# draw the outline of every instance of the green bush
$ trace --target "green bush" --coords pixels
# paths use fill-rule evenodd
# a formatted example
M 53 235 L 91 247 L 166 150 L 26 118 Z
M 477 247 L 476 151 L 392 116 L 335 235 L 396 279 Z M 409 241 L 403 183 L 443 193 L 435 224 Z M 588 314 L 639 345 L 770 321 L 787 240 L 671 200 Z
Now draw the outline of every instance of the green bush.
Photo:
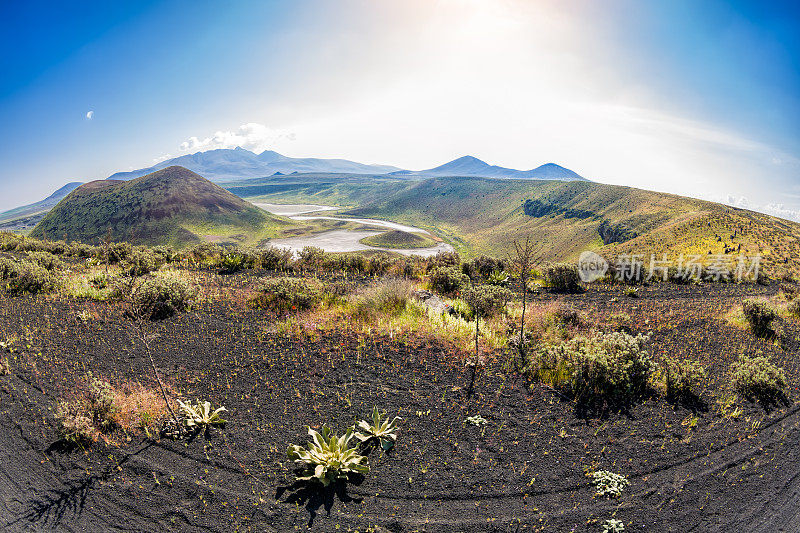
M 511 291 L 504 287 L 493 285 L 471 285 L 463 291 L 463 298 L 480 317 L 488 317 L 493 316 L 503 310 L 512 296 Z
M 226 252 L 220 259 L 218 264 L 220 274 L 233 274 L 242 270 L 248 266 L 244 255 L 236 252 Z
M 731 382 L 735 390 L 750 399 L 755 399 L 761 401 L 771 401 L 782 396 L 787 385 L 784 370 L 770 362 L 768 358 L 762 355 L 750 356 L 742 355 L 737 362 L 732 365 L 730 370 Z
M 770 336 L 775 333 L 772 328 L 772 323 L 778 316 L 777 311 L 774 306 L 766 300 L 760 299 L 754 299 L 745 299 L 742 303 L 742 307 L 744 315 L 750 326 L 754 334 L 761 336 Z
M 293 261 L 293 254 L 291 250 L 281 248 L 271 247 L 263 251 L 262 251 L 260 260 L 262 268 L 274 271 L 287 271 L 292 269 Z
M 305 310 L 318 306 L 323 300 L 326 295 L 322 285 L 318 280 L 290 277 L 279 277 L 264 280 L 258 288 L 259 294 L 250 302 L 253 306 L 259 308 L 280 313 L 284 312 Z
M 197 296 L 197 288 L 191 285 L 186 281 L 174 275 L 163 275 L 142 281 L 133 291 L 132 298 L 134 312 L 139 316 L 153 320 L 171 317 L 175 312 L 187 309 L 190 303 Z
M 28 252 L 27 260 L 40 266 L 49 271 L 64 269 L 64 262 L 62 261 L 52 253 L 43 251 L 37 252 Z
M 462 272 L 457 266 L 446 267 L 438 268 L 431 274 L 429 282 L 430 289 L 444 295 L 451 295 L 461 292 L 469 283 L 469 277 Z
M 398 279 L 387 279 L 362 291 L 356 295 L 353 301 L 356 316 L 365 319 L 377 313 L 381 313 L 396 316 L 401 314 L 406 308 L 412 296 L 413 286 L 410 282 Z
M 96 289 L 105 289 L 109 284 L 109 277 L 104 273 L 97 273 L 92 275 L 88 278 L 88 282 L 90 286 Z
M 171 263 L 171 262 L 175 261 L 178 256 L 175 250 L 167 246 L 156 246 L 151 249 L 151 253 L 155 254 L 161 264 Z
M 101 244 L 95 247 L 94 246 L 95 258 L 102 263 L 117 264 L 129 257 L 133 252 L 134 249 L 132 245 L 126 242 L 115 242 L 107 244 Z
M 544 272 L 545 285 L 555 292 L 572 293 L 578 293 L 583 291 L 576 265 L 569 264 L 554 264 L 547 267 Z
M 615 332 L 588 337 L 578 337 L 553 345 L 545 345 L 529 354 L 525 372 L 530 378 L 567 391 L 577 398 L 583 400 L 629 401 L 645 392 L 650 377 L 657 368 L 645 346 L 650 337 L 640 335 L 634 336 L 620 332 Z
M 37 264 L 27 261 L 17 261 L 6 258 L 0 258 L 0 279 L 9 293 L 14 294 L 28 293 L 35 294 L 52 290 L 57 286 L 56 278 L 47 270 Z
M 488 256 L 482 255 L 462 265 L 462 271 L 466 274 L 471 277 L 477 276 L 488 277 L 494 273 L 503 271 L 506 267 L 506 263 L 501 259 L 497 259 Z
M 665 358 L 662 362 L 661 374 L 667 398 L 673 400 L 688 399 L 698 396 L 698 391 L 706 377 L 706 372 L 702 365 L 696 361 L 682 360 L 671 358 Z
M 60 400 L 56 406 L 55 415 L 60 424 L 61 435 L 65 440 L 75 443 L 88 443 L 96 440 L 99 433 L 113 428 L 117 426 L 115 415 L 118 411 L 115 391 L 107 381 L 94 377 L 89 373 L 86 381 L 85 388 L 79 386 L 80 394 L 70 401 Z
M 146 248 L 134 248 L 120 263 L 121 271 L 123 275 L 131 277 L 139 277 L 159 269 L 163 263 L 163 256 L 155 253 L 151 250 Z
M 90 245 L 82 243 L 77 242 L 73 242 L 66 247 L 64 254 L 65 255 L 78 258 L 86 258 L 95 257 L 97 254 L 96 248 Z
M 298 263 L 301 268 L 315 271 L 321 267 L 326 254 L 321 248 L 309 246 L 305 246 L 298 254 Z

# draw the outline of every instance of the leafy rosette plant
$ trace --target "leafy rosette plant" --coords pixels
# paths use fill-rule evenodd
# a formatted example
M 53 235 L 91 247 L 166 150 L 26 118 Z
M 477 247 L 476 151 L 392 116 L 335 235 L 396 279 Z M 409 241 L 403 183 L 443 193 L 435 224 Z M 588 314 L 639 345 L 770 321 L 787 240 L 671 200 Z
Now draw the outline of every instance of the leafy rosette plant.
M 397 416 L 390 420 L 386 416 L 386 412 L 374 407 L 373 412 L 371 425 L 367 420 L 362 420 L 358 422 L 357 426 L 359 430 L 356 436 L 362 443 L 366 443 L 370 441 L 375 441 L 379 442 L 384 450 L 388 450 L 393 447 L 397 438 L 398 425 L 397 423 L 403 419 Z
M 227 422 L 221 417 L 221 413 L 228 410 L 222 406 L 211 412 L 211 402 L 198 400 L 193 406 L 190 402 L 185 403 L 179 400 L 178 401 L 185 416 L 185 424 L 189 430 L 207 430 L 211 427 L 224 425 Z
M 307 448 L 297 445 L 290 445 L 287 451 L 288 458 L 307 467 L 297 479 L 303 481 L 317 481 L 326 487 L 331 483 L 340 480 L 346 480 L 351 473 L 365 474 L 369 472 L 368 459 L 358 453 L 357 447 L 351 445 L 354 435 L 354 428 L 349 428 L 345 434 L 338 438 L 333 433 L 327 426 L 323 425 L 320 433 L 308 427 L 308 434 L 311 438 Z

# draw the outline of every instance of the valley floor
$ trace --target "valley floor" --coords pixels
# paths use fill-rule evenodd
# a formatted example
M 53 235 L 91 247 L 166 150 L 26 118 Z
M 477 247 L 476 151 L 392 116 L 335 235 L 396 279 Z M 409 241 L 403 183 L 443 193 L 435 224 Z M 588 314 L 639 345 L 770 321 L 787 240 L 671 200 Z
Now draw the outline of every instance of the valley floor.
M 312 529 L 316 531 L 555 531 L 596 532 L 610 516 L 624 521 L 626 532 L 675 531 L 798 531 L 800 520 L 800 380 L 800 348 L 797 323 L 787 323 L 782 344 L 760 340 L 720 318 L 747 295 L 775 295 L 776 287 L 710 284 L 690 287 L 663 284 L 639 289 L 639 298 L 625 298 L 619 288 L 593 285 L 586 294 L 570 296 L 538 295 L 534 306 L 559 299 L 590 315 L 627 313 L 633 332 L 652 332 L 650 348 L 654 354 L 676 354 L 700 360 L 711 374 L 700 405 L 674 405 L 653 397 L 625 411 L 585 413 L 553 391 L 505 371 L 501 353 L 479 368 L 473 385 L 465 354 L 427 338 L 355 335 L 346 328 L 307 335 L 286 335 L 262 313 L 232 299 L 209 300 L 190 312 L 144 326 L 156 364 L 170 386 L 190 398 L 207 398 L 228 408 L 228 426 L 186 442 L 119 434 L 85 449 L 65 447 L 59 439 L 52 406 L 88 371 L 117 383 L 135 381 L 155 386 L 141 334 L 119 304 L 40 296 L 0 297 L 0 334 L 18 334 L 24 346 L 11 360 L 11 374 L 0 377 L 0 529 L 7 531 L 284 531 Z M 367 416 L 375 405 L 403 418 L 396 447 L 389 453 L 371 452 L 369 476 L 336 490 L 313 492 L 293 484 L 293 468 L 285 456 L 289 443 L 306 443 L 305 426 L 327 423 L 338 431 Z M 767 408 L 744 402 L 732 411 L 716 403 L 729 364 L 741 354 L 762 350 L 785 368 L 791 389 L 787 401 Z M 632 483 L 617 501 L 596 497 L 583 471 L 590 466 L 625 474 Z M 220 278 L 220 292 L 249 284 L 249 273 Z M 467 417 L 480 414 L 487 422 L 483 428 L 464 423 Z

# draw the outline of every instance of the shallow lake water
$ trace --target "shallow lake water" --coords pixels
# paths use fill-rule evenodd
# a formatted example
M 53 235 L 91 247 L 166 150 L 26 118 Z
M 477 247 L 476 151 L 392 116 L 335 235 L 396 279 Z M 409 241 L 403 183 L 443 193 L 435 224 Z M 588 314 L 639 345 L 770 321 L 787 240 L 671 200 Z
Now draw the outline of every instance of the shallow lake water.
M 415 227 L 382 220 L 361 218 L 350 218 L 305 214 L 338 209 L 334 207 L 311 204 L 283 204 L 255 203 L 255 205 L 271 213 L 298 220 L 310 220 L 321 219 L 353 222 L 376 227 L 376 231 L 362 230 L 332 230 L 314 235 L 270 240 L 270 245 L 291 250 L 296 253 L 308 246 L 314 246 L 329 252 L 343 252 L 373 250 L 393 251 L 405 255 L 417 255 L 425 257 L 435 255 L 440 252 L 448 252 L 453 251 L 452 246 L 446 243 L 440 243 L 435 246 L 425 248 L 403 249 L 393 249 L 369 246 L 358 242 L 363 238 L 379 234 L 388 229 L 430 235 L 428 231 Z
M 308 213 L 333 210 L 338 209 L 335 207 L 312 204 L 283 204 L 261 203 L 256 202 L 252 204 L 273 214 L 290 217 Z

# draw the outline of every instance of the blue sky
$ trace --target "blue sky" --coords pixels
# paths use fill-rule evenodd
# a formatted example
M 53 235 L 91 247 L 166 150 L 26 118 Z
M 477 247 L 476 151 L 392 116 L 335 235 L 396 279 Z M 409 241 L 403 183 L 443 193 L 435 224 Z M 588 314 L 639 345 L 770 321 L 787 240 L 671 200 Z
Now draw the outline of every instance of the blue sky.
M 5 52 L 0 59 L 0 210 L 41 199 L 66 182 L 104 178 L 116 171 L 150 166 L 159 159 L 199 150 L 240 145 L 253 150 L 273 149 L 291 156 L 341 157 L 420 170 L 469 153 L 494 164 L 528 169 L 553 160 L 591 179 L 707 198 L 799 218 L 800 193 L 800 9 L 789 2 L 642 1 L 406 0 L 293 1 L 289 2 L 113 2 L 54 5 L 44 2 L 2 3 L 0 41 Z

